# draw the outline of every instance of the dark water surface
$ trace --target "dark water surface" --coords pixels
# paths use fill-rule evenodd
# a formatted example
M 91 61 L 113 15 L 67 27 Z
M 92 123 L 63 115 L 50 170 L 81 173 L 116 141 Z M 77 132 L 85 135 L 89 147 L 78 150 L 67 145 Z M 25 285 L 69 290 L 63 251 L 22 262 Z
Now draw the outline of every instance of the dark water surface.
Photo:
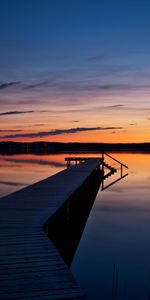
M 86 293 L 89 300 L 118 300 L 135 300 L 141 300 L 150 299 L 150 155 L 146 154 L 111 154 L 129 167 L 129 175 L 104 191 L 99 190 L 98 194 L 95 201 L 72 264 L 71 269 L 79 284 Z M 49 155 L 33 155 L 29 154 L 25 155 L 0 156 L 0 197 L 20 189 L 32 183 L 52 175 L 66 167 L 64 160 L 65 154 Z M 120 173 L 119 167 L 111 161 L 110 164 L 118 168 L 117 174 L 108 179 L 105 186 L 117 178 Z M 76 157 L 76 154 L 71 155 Z M 95 155 L 91 154 L 92 158 Z
M 103 192 L 99 191 L 85 229 L 80 243 L 72 264 L 71 269 L 81 286 L 88 295 L 88 299 L 100 300 L 119 299 L 141 300 L 150 299 L 150 155 L 134 154 L 116 154 L 115 157 L 126 163 L 129 167 L 129 175 L 125 178 L 111 186 Z

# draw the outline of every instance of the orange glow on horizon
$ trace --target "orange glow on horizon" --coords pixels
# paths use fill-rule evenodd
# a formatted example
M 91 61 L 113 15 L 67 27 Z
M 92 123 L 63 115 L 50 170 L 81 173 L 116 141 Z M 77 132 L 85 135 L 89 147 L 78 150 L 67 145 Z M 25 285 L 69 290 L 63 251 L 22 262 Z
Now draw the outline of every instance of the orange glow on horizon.
M 80 113 L 80 105 L 77 110 L 72 110 L 71 105 L 61 111 L 57 111 L 48 112 L 48 108 L 44 106 L 43 109 L 44 113 L 37 112 L 32 114 L 11 115 L 1 116 L 2 122 L 0 136 L 0 141 L 7 141 L 30 142 L 38 141 L 59 142 L 85 142 L 90 143 L 94 142 L 101 143 L 135 143 L 150 142 L 150 122 L 148 112 L 148 106 L 143 108 L 137 107 L 136 108 L 122 107 L 110 109 L 111 105 L 107 103 L 108 107 L 102 106 L 92 106 L 92 102 L 85 107 L 83 105 Z M 70 129 L 76 129 L 77 133 L 71 133 Z M 50 134 L 53 130 L 57 133 L 56 135 Z M 36 135 L 36 137 L 30 137 L 30 134 Z M 98 130 L 94 130 L 94 128 L 99 128 Z M 59 131 L 63 131 L 60 135 Z M 70 113 L 68 112 L 70 107 Z
M 14 139 L 8 138 L 3 138 L 2 134 L 0 140 L 3 141 L 8 141 L 29 142 L 41 141 L 54 142 L 81 142 L 90 143 L 94 142 L 99 143 L 135 143 L 150 142 L 150 136 L 148 128 L 146 129 L 132 127 L 130 130 L 100 130 L 86 131 L 74 133 L 66 133 L 55 135 L 32 138 L 33 137 L 28 137 L 12 138 Z M 47 131 L 47 129 L 39 128 L 39 131 Z M 37 132 L 35 131 L 31 131 L 31 133 Z M 26 130 L 25 133 L 30 131 Z

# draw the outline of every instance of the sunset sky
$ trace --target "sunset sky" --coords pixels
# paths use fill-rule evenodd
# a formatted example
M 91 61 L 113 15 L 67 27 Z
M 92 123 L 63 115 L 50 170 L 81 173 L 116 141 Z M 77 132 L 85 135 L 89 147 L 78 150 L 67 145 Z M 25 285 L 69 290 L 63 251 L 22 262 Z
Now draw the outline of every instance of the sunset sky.
M 34 141 L 38 140 L 72 142 L 77 141 L 82 142 L 150 142 L 150 0 L 144 0 L 32 0 L 0 0 L 0 130 L 0 140 L 23 141 Z

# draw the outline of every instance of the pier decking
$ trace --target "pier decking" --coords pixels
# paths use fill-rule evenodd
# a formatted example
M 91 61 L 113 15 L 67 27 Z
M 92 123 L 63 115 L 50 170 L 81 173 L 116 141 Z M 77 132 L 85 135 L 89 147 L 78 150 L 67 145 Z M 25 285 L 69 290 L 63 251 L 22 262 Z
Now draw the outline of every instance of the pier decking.
M 53 176 L 43 180 L 12 194 L 4 197 L 0 199 L 0 289 L 0 300 L 12 299 L 25 300 L 64 299 L 85 299 L 85 295 L 81 290 L 73 276 L 56 249 L 43 230 L 43 225 L 64 203 L 83 183 L 90 175 L 102 162 L 101 158 L 87 159 L 84 163 L 76 165 L 61 172 Z

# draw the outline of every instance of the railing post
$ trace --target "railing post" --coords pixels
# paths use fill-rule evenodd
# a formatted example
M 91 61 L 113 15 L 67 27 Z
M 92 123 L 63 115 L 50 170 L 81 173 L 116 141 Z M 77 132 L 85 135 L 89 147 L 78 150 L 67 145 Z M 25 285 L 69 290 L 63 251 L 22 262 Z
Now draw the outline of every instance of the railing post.
M 104 172 L 104 152 L 102 152 L 102 192 L 104 188 L 104 178 L 103 180 Z
M 109 157 L 123 166 L 128 169 L 128 167 L 124 164 L 119 161 L 107 153 L 106 152 L 102 152 Z
M 123 170 L 123 165 L 121 163 L 121 176 L 122 178 Z
M 104 180 L 102 176 L 102 190 L 101 188 L 102 192 L 104 188 Z
M 127 168 L 128 170 L 128 166 L 127 166 L 119 161 L 119 160 L 116 159 L 110 155 L 103 151 L 102 152 L 102 172 L 104 176 L 104 168 L 105 164 L 109 169 L 109 165 L 108 167 L 107 164 L 104 163 L 104 158 L 105 154 L 107 156 L 119 164 L 120 164 L 120 170 L 121 174 L 119 179 L 115 180 L 114 182 L 110 184 L 105 187 L 104 188 L 104 183 L 105 177 L 103 178 L 102 183 L 102 190 L 103 190 L 110 186 L 114 183 L 118 181 L 128 175 L 128 173 L 124 175 L 123 174 L 123 167 Z M 116 168 L 116 170 L 113 168 L 110 167 L 111 172 L 112 170 L 113 169 L 116 171 L 118 170 Z
M 102 152 L 102 164 L 104 161 L 104 152 Z

